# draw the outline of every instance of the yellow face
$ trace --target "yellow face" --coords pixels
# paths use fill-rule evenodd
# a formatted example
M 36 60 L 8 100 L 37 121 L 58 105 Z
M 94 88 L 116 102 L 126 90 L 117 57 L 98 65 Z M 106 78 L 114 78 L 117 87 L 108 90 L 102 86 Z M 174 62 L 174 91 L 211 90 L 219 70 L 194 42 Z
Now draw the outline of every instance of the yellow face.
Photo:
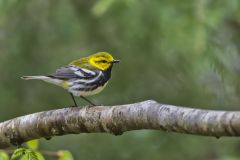
M 94 54 L 89 57 L 89 63 L 93 66 L 101 70 L 106 70 L 112 66 L 114 62 L 115 63 L 120 62 L 115 60 L 114 60 L 112 56 L 113 55 L 108 54 L 110 53 L 104 52 L 99 52 L 95 54 Z

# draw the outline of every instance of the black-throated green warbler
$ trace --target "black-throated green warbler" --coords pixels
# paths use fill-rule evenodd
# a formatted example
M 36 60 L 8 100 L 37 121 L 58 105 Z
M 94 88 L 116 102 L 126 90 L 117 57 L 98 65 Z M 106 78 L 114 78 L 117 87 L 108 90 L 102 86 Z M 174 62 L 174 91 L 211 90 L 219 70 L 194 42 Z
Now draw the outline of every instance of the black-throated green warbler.
M 44 76 L 23 76 L 22 79 L 28 80 L 32 79 L 36 79 L 45 81 L 62 87 L 70 93 L 76 107 L 77 105 L 74 96 L 79 96 L 91 104 L 94 105 L 92 102 L 85 98 L 86 96 L 90 96 L 98 93 L 102 91 L 107 84 L 111 76 L 111 72 L 113 64 L 118 63 L 120 60 L 114 60 L 111 54 L 104 52 L 98 52 L 98 53 L 82 58 L 73 61 L 68 65 L 56 70 L 56 72 L 52 74 Z

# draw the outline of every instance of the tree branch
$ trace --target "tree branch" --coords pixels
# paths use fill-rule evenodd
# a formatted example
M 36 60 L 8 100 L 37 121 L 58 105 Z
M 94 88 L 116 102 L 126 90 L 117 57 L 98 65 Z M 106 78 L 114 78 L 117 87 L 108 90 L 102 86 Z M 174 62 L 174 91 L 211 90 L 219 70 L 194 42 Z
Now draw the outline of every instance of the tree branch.
M 106 106 L 98 106 L 90 108 L 82 108 L 78 107 L 68 108 L 36 113 L 16 118 L 0 123 L 0 148 L 10 147 L 13 144 L 18 145 L 29 140 L 43 137 L 47 138 L 57 136 L 69 134 L 90 133 L 95 133 L 104 132 L 119 135 L 126 131 L 148 129 L 171 131 L 182 133 L 219 137 L 224 136 L 240 136 L 240 112 L 214 111 L 180 107 L 170 105 L 160 104 L 151 100 L 132 104 L 120 105 L 110 107 Z

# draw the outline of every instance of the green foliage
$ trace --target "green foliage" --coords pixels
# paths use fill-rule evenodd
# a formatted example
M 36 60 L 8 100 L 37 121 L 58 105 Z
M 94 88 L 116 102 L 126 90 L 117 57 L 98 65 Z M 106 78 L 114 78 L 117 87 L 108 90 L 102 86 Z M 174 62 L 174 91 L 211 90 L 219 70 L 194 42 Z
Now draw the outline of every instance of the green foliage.
M 114 0 L 100 0 L 96 2 L 92 8 L 93 13 L 97 15 L 98 16 L 100 16 L 106 12 L 111 6 L 114 2 Z
M 26 144 L 28 148 L 20 148 L 16 149 L 12 155 L 10 160 L 45 160 L 45 159 L 40 151 L 38 151 L 39 145 L 39 140 L 30 140 L 32 141 L 28 141 Z M 74 160 L 72 155 L 69 151 L 65 150 L 60 150 L 56 152 L 43 152 L 47 155 L 45 156 L 58 156 L 56 157 L 60 160 Z M 3 159 L 6 156 L 9 156 L 3 151 L 1 152 L 0 153 L 0 159 L 2 155 Z M 9 160 L 9 158 L 7 157 L 6 158 L 2 160 Z
M 60 160 L 74 160 L 72 155 L 69 151 L 65 150 L 60 150 L 62 151 L 58 151 L 59 158 L 57 159 Z
M 39 141 L 40 140 L 36 139 L 34 140 L 33 140 L 26 142 L 26 144 L 29 149 L 36 150 L 39 148 Z
M 37 158 L 39 160 L 45 160 L 45 159 L 41 153 L 40 152 L 36 152 Z
M 39 140 L 35 139 L 37 140 L 33 140 L 26 142 L 26 146 L 29 148 L 19 148 L 15 150 L 11 157 L 11 160 L 30 160 L 28 159 L 37 160 L 44 160 L 43 156 L 41 155 L 42 154 L 36 151 L 38 149 L 39 145 Z
M 27 149 L 23 148 L 19 148 L 15 150 L 12 155 L 10 159 L 11 160 L 17 160 L 25 155 Z
M 8 154 L 4 151 L 0 151 L 0 160 L 9 160 L 9 158 Z
M 21 160 L 45 160 L 42 154 L 38 152 L 34 151 L 30 149 L 27 149 L 25 153 L 20 159 Z
M 39 160 L 36 152 L 30 149 L 26 149 L 24 154 L 25 155 L 21 156 L 20 160 Z
M 31 149 L 19 148 L 15 150 L 11 157 L 11 160 L 44 160 L 44 158 L 41 153 L 35 151 Z
M 35 151 L 31 149 L 19 148 L 20 149 L 16 149 L 11 157 L 11 160 L 44 160 L 44 158 L 41 153 Z

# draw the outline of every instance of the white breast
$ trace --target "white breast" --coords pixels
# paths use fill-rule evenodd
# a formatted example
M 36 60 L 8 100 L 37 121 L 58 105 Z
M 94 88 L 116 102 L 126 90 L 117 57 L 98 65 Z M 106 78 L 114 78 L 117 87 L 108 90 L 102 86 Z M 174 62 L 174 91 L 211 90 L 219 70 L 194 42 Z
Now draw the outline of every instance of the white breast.
M 69 89 L 69 93 L 70 92 L 75 96 L 85 96 L 83 97 L 94 95 L 100 93 L 106 86 L 108 82 L 107 82 L 102 86 L 100 86 L 94 90 L 90 91 L 78 91 Z

